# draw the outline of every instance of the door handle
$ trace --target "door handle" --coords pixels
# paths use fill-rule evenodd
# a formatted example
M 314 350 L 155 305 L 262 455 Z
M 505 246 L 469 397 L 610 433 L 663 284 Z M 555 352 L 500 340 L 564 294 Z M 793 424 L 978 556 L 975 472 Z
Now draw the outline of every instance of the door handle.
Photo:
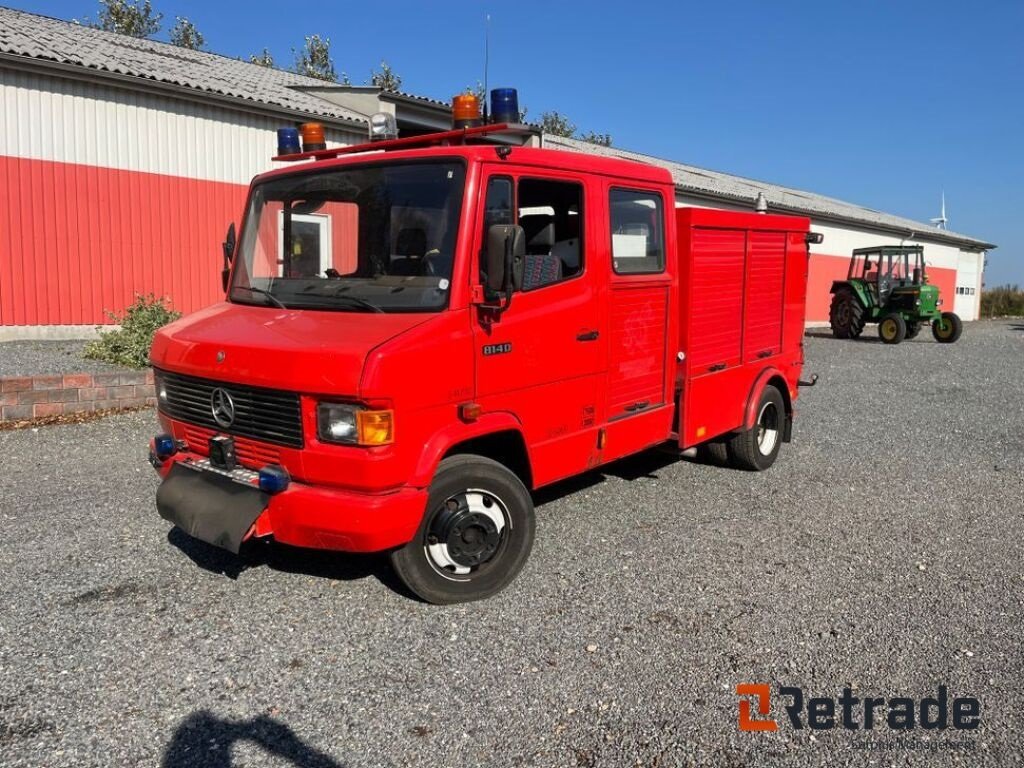
M 650 405 L 649 401 L 640 401 L 624 407 L 624 411 L 633 412 L 642 410 Z
M 708 372 L 714 372 L 718 371 L 723 370 L 727 367 L 726 363 L 718 363 L 708 367 Z
M 774 353 L 771 349 L 767 349 L 757 353 L 757 358 L 761 359 L 769 357 Z
M 599 337 L 599 332 L 596 330 L 590 330 L 588 331 L 582 331 L 576 336 L 576 340 L 582 342 L 596 341 Z

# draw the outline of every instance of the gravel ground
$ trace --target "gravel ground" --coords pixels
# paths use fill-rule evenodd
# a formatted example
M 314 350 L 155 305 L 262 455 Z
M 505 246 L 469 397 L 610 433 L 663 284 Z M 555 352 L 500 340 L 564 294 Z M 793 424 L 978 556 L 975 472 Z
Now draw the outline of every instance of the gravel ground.
M 801 398 L 797 437 L 767 474 L 748 474 L 650 454 L 541 494 L 535 553 L 516 584 L 485 603 L 438 609 L 400 593 L 382 559 L 273 549 L 254 568 L 170 530 L 154 511 L 155 475 L 145 463 L 145 441 L 154 430 L 153 413 L 125 415 L 89 424 L 0 433 L 0 521 L 0 763 L 6 766 L 359 766 L 1006 765 L 1024 762 L 1021 627 L 1024 597 L 1024 323 L 970 323 L 960 344 L 945 347 L 923 339 L 896 347 L 808 336 L 808 369 L 822 380 Z M 809 695 L 838 696 L 847 684 L 859 695 L 925 697 L 939 686 L 981 699 L 982 726 L 974 732 L 911 731 L 912 748 L 865 753 L 858 745 L 895 746 L 892 731 L 794 731 L 775 700 L 776 733 L 738 732 L 735 685 L 744 681 L 801 685 Z
M 82 353 L 87 341 L 8 341 L 0 343 L 0 377 L 86 373 L 116 372 L 127 369 L 97 361 L 82 359 Z

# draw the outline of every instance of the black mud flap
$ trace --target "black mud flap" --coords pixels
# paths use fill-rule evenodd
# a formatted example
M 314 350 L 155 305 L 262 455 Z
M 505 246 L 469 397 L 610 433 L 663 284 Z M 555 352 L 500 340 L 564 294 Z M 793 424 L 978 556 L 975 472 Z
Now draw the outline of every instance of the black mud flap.
M 160 516 L 174 524 L 193 537 L 238 554 L 243 539 L 255 521 L 268 505 L 270 497 L 257 488 L 239 483 L 217 473 L 190 469 L 176 463 L 158 488 L 156 503 Z

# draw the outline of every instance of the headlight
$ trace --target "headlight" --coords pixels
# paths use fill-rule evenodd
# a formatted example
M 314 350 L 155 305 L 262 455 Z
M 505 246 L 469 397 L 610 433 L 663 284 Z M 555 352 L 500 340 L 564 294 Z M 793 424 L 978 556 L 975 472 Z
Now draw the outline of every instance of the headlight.
M 369 446 L 390 444 L 394 441 L 393 410 L 370 410 L 358 405 L 331 403 L 321 403 L 318 407 L 318 434 L 321 441 L 338 443 Z

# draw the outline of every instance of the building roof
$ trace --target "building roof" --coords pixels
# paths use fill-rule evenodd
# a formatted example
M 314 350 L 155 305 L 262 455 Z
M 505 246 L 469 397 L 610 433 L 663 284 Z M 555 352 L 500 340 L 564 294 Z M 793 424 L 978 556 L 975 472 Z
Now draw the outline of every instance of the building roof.
M 907 238 L 951 244 L 964 249 L 976 251 L 994 249 L 995 245 L 969 236 L 938 229 L 933 225 L 885 213 L 866 207 L 817 194 L 670 161 L 613 147 L 606 147 L 573 139 L 544 134 L 544 146 L 626 159 L 652 164 L 669 170 L 679 191 L 692 196 L 753 206 L 759 192 L 764 194 L 770 209 L 777 212 L 802 214 L 816 219 L 829 220 L 903 235 Z
M 74 68 L 78 67 L 115 77 L 136 78 L 314 117 L 324 121 L 366 124 L 366 116 L 316 95 L 316 90 L 376 90 L 356 87 L 345 89 L 328 82 L 211 53 L 186 49 L 165 43 L 131 37 L 0 6 L 0 57 L 31 59 Z M 996 248 L 993 244 L 927 224 L 825 196 L 670 161 L 612 147 L 605 147 L 573 139 L 544 135 L 544 146 L 639 161 L 668 169 L 682 193 L 714 200 L 752 206 L 759 192 L 764 194 L 771 209 L 904 235 L 976 251 Z M 448 110 L 446 103 L 402 92 L 388 96 L 435 110 Z
M 341 122 L 366 124 L 366 120 L 362 115 L 300 90 L 307 87 L 323 87 L 324 81 L 207 52 L 191 50 L 169 44 L 112 33 L 73 23 L 0 6 L 0 54 L 4 54 L 84 68 L 109 75 L 144 79 L 179 87 Z

